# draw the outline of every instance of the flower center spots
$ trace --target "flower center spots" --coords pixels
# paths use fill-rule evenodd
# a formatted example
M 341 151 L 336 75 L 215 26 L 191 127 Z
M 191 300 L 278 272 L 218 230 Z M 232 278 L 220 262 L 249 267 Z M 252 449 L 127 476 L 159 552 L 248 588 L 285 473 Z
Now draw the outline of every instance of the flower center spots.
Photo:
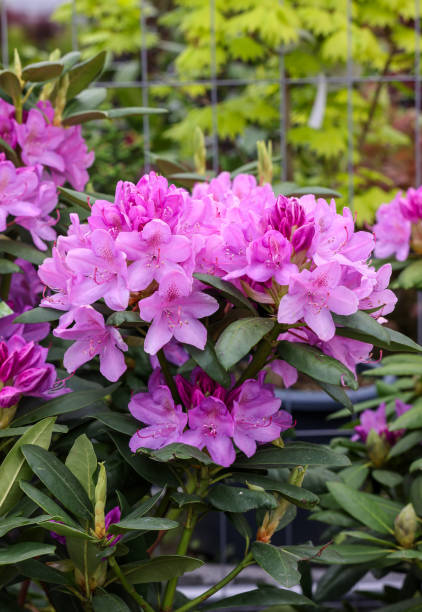
M 217 430 L 215 424 L 212 423 L 202 424 L 202 430 L 204 435 L 209 436 L 215 438 L 217 434 Z

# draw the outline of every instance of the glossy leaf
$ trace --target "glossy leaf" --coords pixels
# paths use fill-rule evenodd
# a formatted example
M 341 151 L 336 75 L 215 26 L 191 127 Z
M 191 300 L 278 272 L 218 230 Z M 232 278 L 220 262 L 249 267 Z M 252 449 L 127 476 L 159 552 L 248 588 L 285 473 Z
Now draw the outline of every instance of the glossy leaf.
M 140 504 L 136 507 L 126 516 L 124 520 L 131 520 L 136 518 L 141 517 L 154 507 L 163 496 L 164 492 L 160 491 L 154 495 L 150 498 Z
M 240 474 L 238 479 L 244 480 L 253 485 L 259 486 L 268 491 L 273 491 L 277 492 L 286 499 L 297 506 L 310 509 L 314 507 L 318 504 L 319 500 L 318 496 L 311 492 L 301 487 L 295 486 L 277 479 L 277 480 L 269 477 L 251 474 Z M 236 473 L 236 479 L 238 476 Z
M 94 488 L 93 476 L 97 468 L 97 458 L 92 443 L 86 435 L 82 433 L 75 441 L 66 459 L 65 464 L 68 469 L 73 473 L 87 493 L 89 500 L 94 501 Z
M 84 519 L 90 519 L 92 515 L 92 505 L 84 489 L 77 479 L 73 474 L 54 454 L 34 445 L 25 445 L 22 450 L 32 470 L 55 497 L 70 511 L 77 516 Z
M 131 436 L 139 429 L 139 423 L 129 414 L 122 414 L 111 411 L 101 413 L 95 413 L 95 418 L 103 423 L 111 429 L 124 434 Z
M 68 73 L 69 75 L 69 86 L 67 92 L 67 99 L 73 99 L 78 93 L 87 88 L 90 83 L 99 77 L 102 72 L 103 71 L 106 59 L 106 51 L 102 51 L 89 59 L 75 65 L 72 68 Z
M 400 504 L 383 498 L 379 496 L 355 490 L 339 482 L 328 482 L 327 486 L 330 492 L 334 497 L 337 503 L 350 515 L 371 529 L 377 532 L 391 534 L 394 530 L 394 521 L 401 509 Z
M 168 113 L 168 110 L 164 108 L 152 107 L 123 107 L 121 108 L 113 108 L 106 111 L 109 119 L 123 118 L 128 117 L 150 115 L 160 114 L 164 114 Z
M 51 308 L 41 307 L 37 307 L 26 311 L 14 319 L 13 323 L 36 323 L 52 321 L 57 320 L 63 315 L 63 311 L 56 310 Z
M 119 311 L 111 314 L 107 319 L 106 324 L 111 326 L 140 325 L 142 324 L 142 320 L 140 319 L 139 312 L 131 311 Z
M 0 240 L 0 252 L 7 253 L 13 255 L 18 258 L 21 258 L 32 263 L 36 265 L 40 265 L 44 260 L 47 254 L 40 251 L 31 246 L 19 241 L 9 240 L 4 238 Z
M 229 375 L 219 360 L 214 347 L 210 341 L 207 341 L 205 348 L 202 351 L 194 346 L 185 344 L 184 346 L 194 360 L 209 376 L 223 387 L 227 388 L 231 385 L 231 380 Z
M 132 584 L 139 584 L 153 582 L 160 582 L 181 576 L 185 573 L 195 570 L 203 565 L 203 561 L 188 556 L 174 555 L 163 555 L 152 559 L 121 566 L 122 571 Z
M 114 594 L 105 591 L 95 594 L 92 600 L 92 605 L 94 612 L 130 612 L 130 609 L 124 601 L 118 596 Z
M 98 541 L 80 528 L 78 528 L 63 524 L 60 522 L 50 520 L 39 524 L 39 526 L 49 531 L 66 537 L 70 537 L 85 540 Z
M 59 520 L 68 525 L 77 528 L 78 524 L 73 520 L 67 512 L 63 509 L 50 497 L 39 488 L 25 481 L 20 481 L 20 487 L 27 497 L 31 499 L 35 503 L 49 515 L 54 517 Z
M 219 290 L 222 295 L 232 304 L 241 308 L 247 308 L 252 314 L 256 316 L 256 310 L 250 301 L 233 285 L 229 282 L 224 280 L 219 277 L 211 275 L 195 273 L 193 276 L 205 284 Z
M 212 464 L 211 458 L 207 454 L 192 446 L 180 443 L 173 443 L 166 446 L 161 449 L 150 451 L 150 456 L 155 459 L 166 463 L 172 460 L 194 459 L 206 465 Z
M 24 81 L 41 82 L 59 77 L 63 71 L 64 66 L 62 62 L 43 61 L 26 65 L 22 70 L 22 77 Z
M 249 353 L 252 348 L 274 327 L 274 321 L 268 318 L 250 317 L 238 320 L 230 324 L 221 334 L 216 344 L 215 348 L 217 356 L 226 371 L 236 364 Z
M 119 387 L 121 383 L 116 383 L 104 388 L 92 389 L 81 391 L 77 391 L 55 398 L 19 417 L 13 421 L 13 425 L 25 425 L 46 417 L 54 415 L 59 415 L 79 410 L 95 402 L 112 393 Z
M 53 568 L 35 559 L 29 559 L 19 563 L 18 568 L 21 574 L 24 576 L 32 579 L 38 581 L 66 586 L 72 584 L 71 578 L 64 573 Z
M 258 469 L 274 468 L 282 466 L 313 465 L 317 465 L 337 467 L 345 467 L 350 465 L 350 460 L 344 455 L 335 452 L 321 445 L 303 442 L 295 442 L 286 444 L 285 448 L 269 447 L 260 449 L 251 458 L 241 457 L 238 458 L 235 465 L 241 467 Z
M 346 316 L 332 313 L 333 319 L 337 327 L 335 334 L 358 339 L 368 343 L 377 345 L 378 340 L 387 345 L 390 345 L 390 337 L 386 328 L 381 325 L 372 317 L 368 314 L 362 311 L 357 311 L 356 313 Z M 347 333 L 354 334 L 348 336 Z
M 16 264 L 8 259 L 0 258 L 0 275 L 7 274 L 17 273 L 21 273 L 22 271 L 20 267 Z
M 140 517 L 138 518 L 126 518 L 117 523 L 112 524 L 109 528 L 109 533 L 123 533 L 127 531 L 155 531 L 168 530 L 176 528 L 180 525 L 177 522 L 169 519 L 157 517 Z
M 318 582 L 314 596 L 315 601 L 320 602 L 325 602 L 335 600 L 341 600 L 344 596 L 359 580 L 363 578 L 367 571 L 367 567 L 359 568 L 352 567 L 346 568 L 340 565 L 329 567 L 322 575 Z
M 7 69 L 0 71 L 0 87 L 11 97 L 14 102 L 20 98 L 21 94 L 21 86 L 19 80 L 17 76 L 13 71 Z
M 87 110 L 67 115 L 62 121 L 63 127 L 68 127 L 85 123 L 94 120 L 99 120 L 107 118 L 107 112 L 100 110 Z
M 316 605 L 306 597 L 293 591 L 275 587 L 276 586 L 265 585 L 258 588 L 241 593 L 215 601 L 204 606 L 200 609 L 207 610 L 216 610 L 228 608 L 230 609 L 240 607 L 249 609 L 260 610 L 265 606 L 301 606 L 305 605 L 310 606 Z
M 293 557 L 277 547 L 261 542 L 253 542 L 251 549 L 252 553 L 255 560 L 268 574 L 283 586 L 290 587 L 297 585 L 300 581 L 300 574 L 297 569 L 297 562 Z
M 27 518 L 22 516 L 10 516 L 12 517 L 3 518 L 0 523 L 0 539 L 11 530 L 31 525 L 33 525 L 48 519 L 48 516 L 43 516 L 31 518 Z
M 352 372 L 341 363 L 335 359 L 326 355 L 318 350 L 305 344 L 282 341 L 278 343 L 277 350 L 279 357 L 294 367 L 300 372 L 304 373 L 318 381 L 334 385 L 348 386 L 353 389 L 358 389 L 358 384 Z
M 0 549 L 0 566 L 13 564 L 21 562 L 34 557 L 40 557 L 38 556 L 53 554 L 55 550 L 55 546 L 37 542 L 33 542 L 27 541 L 5 547 Z
M 318 381 L 318 385 L 333 399 L 337 402 L 341 404 L 346 408 L 348 412 L 353 413 L 354 411 L 353 403 L 351 401 L 345 390 L 340 386 L 330 384 Z
M 273 508 L 277 507 L 277 502 L 273 496 L 263 491 L 250 490 L 246 488 L 230 486 L 222 484 L 216 484 L 210 491 L 208 495 L 208 500 L 213 506 L 219 510 L 237 513 L 242 512 L 246 512 L 249 510 L 260 507 Z
M 48 448 L 50 444 L 53 426 L 55 419 L 49 418 L 41 421 L 33 426 L 20 438 L 16 442 L 4 459 L 0 467 L 0 515 L 6 514 L 18 501 L 21 496 L 21 490 L 19 484 L 21 480 L 29 479 L 32 474 L 31 469 L 27 463 L 21 449 L 23 445 L 30 444 L 45 448 Z
M 372 477 L 378 482 L 388 487 L 393 487 L 398 486 L 402 482 L 403 478 L 401 475 L 396 472 L 385 470 L 377 469 L 372 471 Z

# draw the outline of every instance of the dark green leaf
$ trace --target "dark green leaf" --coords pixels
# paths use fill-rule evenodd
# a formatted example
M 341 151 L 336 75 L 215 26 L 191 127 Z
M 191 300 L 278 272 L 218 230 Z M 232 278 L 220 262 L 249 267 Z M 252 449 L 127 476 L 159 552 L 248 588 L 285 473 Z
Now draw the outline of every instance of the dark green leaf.
M 17 167 L 21 166 L 21 162 L 14 149 L 5 141 L 1 138 L 0 139 L 0 151 L 4 152 L 9 160 L 11 160 L 16 167 Z
M 200 496 L 182 493 L 177 491 L 171 495 L 171 499 L 177 504 L 179 508 L 189 504 L 196 503 L 204 503 L 204 500 Z
M 162 582 L 182 575 L 187 572 L 193 571 L 203 565 L 203 561 L 191 557 L 178 555 L 163 555 L 152 559 L 121 566 L 122 571 L 132 584 L 139 584 L 153 582 Z
M 60 62 L 62 63 L 64 68 L 63 73 L 63 74 L 67 72 L 80 60 L 81 54 L 79 51 L 72 51 L 67 53 L 60 58 Z
M 289 188 L 285 188 L 282 194 L 288 197 L 300 197 L 304 195 L 312 194 L 316 196 L 325 198 L 329 197 L 336 198 L 342 197 L 340 192 L 333 190 L 329 188 L 318 186 L 313 186 L 301 187 L 294 185 Z
M 389 431 L 396 431 L 402 429 L 422 429 L 422 402 L 419 401 L 409 410 L 401 415 L 396 420 L 389 424 Z
M 390 534 L 394 532 L 394 520 L 401 510 L 401 506 L 395 502 L 382 498 L 379 496 L 355 490 L 339 482 L 331 482 L 326 484 L 330 492 L 334 497 L 337 502 L 346 512 L 371 529 L 377 532 Z
M 352 403 L 350 399 L 344 389 L 340 386 L 333 385 L 326 383 L 318 381 L 319 386 L 332 398 L 337 402 L 342 404 L 350 413 L 354 413 L 354 408 Z
M 9 70 L 2 70 L 0 73 L 0 87 L 11 97 L 15 104 L 18 99 L 19 101 L 21 94 L 21 86 L 19 80 L 17 76 L 13 71 Z
M 346 568 L 339 565 L 328 568 L 321 577 L 318 582 L 314 597 L 317 602 L 324 602 L 343 599 L 344 595 L 367 573 L 367 568 Z
M 290 590 L 283 589 L 268 585 L 229 597 L 208 604 L 202 607 L 203 610 L 214 610 L 228 608 L 242 608 L 244 607 L 248 609 L 259 610 L 266 606 L 284 605 L 285 606 L 300 606 L 304 605 L 311 606 L 316 605 L 306 597 Z
M 46 555 L 53 554 L 55 550 L 55 546 L 37 542 L 24 542 L 12 545 L 0 549 L 0 566 L 4 565 L 8 565 L 21 562 L 34 557 L 38 557 L 42 555 Z
M 109 428 L 124 434 L 131 436 L 139 429 L 139 424 L 131 415 L 127 414 L 122 414 L 110 411 L 109 412 L 99 413 L 95 414 L 95 419 L 97 419 L 103 423 Z
M 422 597 L 418 597 L 416 598 L 407 599 L 405 600 L 401 599 L 399 602 L 389 605 L 377 609 L 377 612 L 421 612 L 422 608 Z
M 112 326 L 121 326 L 137 324 L 140 325 L 142 324 L 139 314 L 139 312 L 131 311 L 120 311 L 112 313 L 107 319 L 106 324 Z
M 21 451 L 21 447 L 26 444 L 32 444 L 48 448 L 50 444 L 53 425 L 55 420 L 53 417 L 49 419 L 45 419 L 34 425 L 20 438 L 16 442 L 4 459 L 0 467 L 0 515 L 6 514 L 19 500 L 21 496 L 20 481 L 30 478 L 32 473 Z
M 104 591 L 95 595 L 92 601 L 92 605 L 94 612 L 130 612 L 130 609 L 124 601 L 119 597 L 117 595 L 108 593 Z
M 109 528 L 109 533 L 123 533 L 126 531 L 138 530 L 136 531 L 157 531 L 174 529 L 180 525 L 177 522 L 169 519 L 157 517 L 141 517 L 137 518 L 126 518 L 117 523 L 112 524 Z
M 386 328 L 381 325 L 372 317 L 368 314 L 362 311 L 357 311 L 356 313 L 346 316 L 332 313 L 333 319 L 337 327 L 336 332 L 339 335 L 343 335 L 361 340 L 373 344 L 377 345 L 378 341 L 388 345 L 390 344 L 390 337 Z M 353 336 L 347 336 L 348 331 L 354 334 Z M 356 334 L 359 334 L 359 338 L 356 338 Z
M 12 240 L 8 240 L 4 238 L 5 239 L 0 239 L 0 252 L 8 253 L 16 257 L 21 258 L 34 264 L 39 265 L 43 262 L 47 254 L 40 251 L 31 246 L 24 243 Z
M 112 393 L 119 387 L 121 383 L 116 383 L 105 388 L 91 389 L 80 391 L 76 391 L 53 399 L 23 415 L 13 421 L 13 425 L 24 425 L 52 415 L 59 415 L 79 410 Z
M 84 193 L 60 186 L 59 185 L 58 190 L 61 198 L 65 199 L 64 200 L 73 204 L 76 204 L 89 211 L 90 211 L 90 207 L 88 203 L 89 199 L 89 195 Z
M 301 487 L 295 486 L 285 482 L 264 476 L 256 475 L 246 473 L 248 474 L 236 474 L 234 478 L 244 480 L 253 485 L 259 486 L 268 491 L 275 491 L 281 494 L 281 496 L 297 506 L 305 508 L 312 508 L 319 502 L 319 498 L 313 493 Z
M 294 343 L 286 341 L 282 341 L 278 343 L 277 350 L 280 357 L 299 371 L 318 381 L 338 386 L 348 386 L 353 389 L 358 389 L 358 384 L 352 372 L 341 363 L 335 359 L 326 355 L 314 348 L 302 343 Z
M 273 496 L 263 491 L 250 490 L 245 488 L 228 486 L 223 484 L 216 484 L 210 491 L 208 497 L 209 502 L 217 509 L 234 513 L 243 512 L 256 508 L 263 507 L 273 508 L 277 507 L 277 502 Z
M 155 459 L 166 463 L 172 460 L 178 459 L 182 460 L 187 459 L 195 459 L 207 465 L 212 463 L 211 459 L 207 454 L 192 446 L 181 443 L 172 443 L 158 450 L 150 451 L 150 456 Z
M 351 466 L 346 468 L 339 473 L 340 478 L 342 479 L 345 484 L 354 489 L 358 489 L 362 486 L 366 479 L 369 473 L 369 468 L 363 463 L 355 463 Z
M 55 569 L 35 559 L 29 559 L 19 563 L 18 568 L 21 574 L 33 580 L 49 583 L 57 584 L 65 586 L 70 585 L 73 583 L 71 579 L 62 572 Z
M 70 511 L 80 518 L 89 519 L 92 515 L 92 505 L 84 489 L 72 472 L 53 454 L 37 446 L 31 445 L 25 445 L 22 450 L 32 470 L 56 498 Z
M 313 465 L 322 465 L 336 467 L 345 467 L 350 465 L 350 460 L 344 455 L 335 452 L 321 445 L 303 442 L 295 442 L 287 444 L 284 448 L 273 447 L 269 447 L 258 450 L 256 454 L 250 458 L 239 457 L 235 465 L 246 468 L 250 467 L 256 469 L 276 468 L 282 466 Z
M 24 426 L 22 427 L 9 427 L 5 429 L 0 430 L 0 438 L 12 437 L 21 436 L 29 430 L 31 426 Z M 66 425 L 58 425 L 54 424 L 52 429 L 53 433 L 68 433 L 69 429 Z
M 103 70 L 106 59 L 106 51 L 102 51 L 89 59 L 75 65 L 72 68 L 68 73 L 69 75 L 69 86 L 67 92 L 67 99 L 71 99 L 77 95 L 78 93 L 87 88 L 90 83 L 99 77 Z
M 61 522 L 53 521 L 49 520 L 39 524 L 40 526 L 50 532 L 51 531 L 63 536 L 86 540 L 97 542 L 97 539 L 93 537 L 84 531 L 80 528 L 76 528 L 68 525 L 62 524 Z
M 0 275 L 7 274 L 17 273 L 21 273 L 22 271 L 20 267 L 18 265 L 7 259 L 0 258 Z
M 87 110 L 67 115 L 65 119 L 62 120 L 63 127 L 67 127 L 82 124 L 94 120 L 99 120 L 107 118 L 107 112 L 100 110 Z
M 256 316 L 256 310 L 250 301 L 233 285 L 229 282 L 224 280 L 219 277 L 211 275 L 195 273 L 193 276 L 205 284 L 219 290 L 229 302 L 236 306 L 246 308 Z
M 81 434 L 75 441 L 66 459 L 65 464 L 68 469 L 73 473 L 85 490 L 90 500 L 94 501 L 94 489 L 93 476 L 97 468 L 97 458 L 92 444 L 88 437 L 84 434 Z
M 410 473 L 412 473 L 414 472 L 422 469 L 422 458 L 421 458 L 412 462 L 409 469 Z
M 159 114 L 163 114 L 168 113 L 168 110 L 164 108 L 140 107 L 125 107 L 123 108 L 114 108 L 106 111 L 109 119 L 123 118 L 126 117 L 139 116 Z
M 252 538 L 252 530 L 250 525 L 244 514 L 245 513 L 233 513 L 229 512 L 231 513 L 227 513 L 227 516 L 241 536 L 245 539 L 248 544 Z
M 394 487 L 398 485 L 402 482 L 403 478 L 401 475 L 396 472 L 385 470 L 377 469 L 372 471 L 372 475 L 375 480 L 384 485 L 388 487 Z
M 165 491 L 160 491 L 154 495 L 150 498 L 140 504 L 136 507 L 126 517 L 125 515 L 125 520 L 133 519 L 141 517 L 154 507 L 157 503 L 162 497 Z
M 331 556 L 335 554 L 335 563 L 347 565 L 352 564 L 359 564 L 372 562 L 387 556 L 388 554 L 388 549 L 374 546 L 369 546 L 354 544 L 339 544 L 337 545 L 331 545 L 328 550 Z M 323 555 L 317 559 L 322 563 L 333 563 L 333 559 Z
M 347 528 L 356 526 L 356 521 L 350 517 L 344 514 L 339 511 L 331 510 L 321 511 L 315 512 L 310 515 L 310 519 L 326 523 L 330 525 L 334 525 Z
M 207 341 L 205 348 L 202 351 L 194 346 L 186 344 L 184 346 L 194 360 L 209 376 L 223 387 L 227 388 L 231 385 L 231 380 L 229 375 L 218 359 L 215 348 L 210 341 Z
M 422 261 L 418 260 L 409 264 L 400 274 L 397 280 L 399 286 L 405 289 L 409 289 L 411 288 L 418 289 L 422 287 Z
M 386 348 L 392 351 L 417 352 L 422 352 L 422 346 L 418 344 L 409 338 L 405 335 L 395 330 L 388 328 L 384 328 L 386 329 L 390 339 L 390 344 L 384 348 Z
M 14 529 L 30 525 L 33 525 L 48 519 L 49 517 L 44 515 L 39 517 L 32 518 L 28 518 L 21 516 L 13 516 L 2 519 L 0 523 L 0 538 L 1 538 L 10 531 Z
M 21 480 L 20 487 L 25 494 L 29 498 L 34 502 L 48 514 L 52 516 L 66 524 L 75 528 L 78 528 L 78 524 L 52 499 L 41 490 L 27 482 Z
M 56 78 L 61 75 L 64 67 L 62 62 L 43 61 L 26 65 L 22 71 L 22 77 L 24 81 L 41 82 Z
M 293 556 L 287 554 L 277 547 L 261 542 L 253 542 L 251 550 L 255 561 L 271 576 L 278 582 L 284 586 L 289 587 L 297 585 L 300 581 L 300 574 L 297 569 L 297 562 Z
M 228 370 L 246 356 L 250 351 L 274 326 L 274 321 L 268 318 L 252 317 L 237 320 L 224 329 L 216 344 L 215 349 L 218 358 L 225 369 Z
M 42 307 L 37 307 L 26 311 L 14 319 L 13 323 L 37 323 L 57 320 L 63 315 L 63 311 Z

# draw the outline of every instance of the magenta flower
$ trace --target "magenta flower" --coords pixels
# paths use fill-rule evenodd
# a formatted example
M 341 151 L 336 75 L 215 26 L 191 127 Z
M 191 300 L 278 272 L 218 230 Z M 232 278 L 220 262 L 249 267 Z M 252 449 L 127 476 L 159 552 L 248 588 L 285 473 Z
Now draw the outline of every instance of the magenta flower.
M 232 437 L 234 433 L 234 422 L 232 417 L 226 406 L 221 400 L 211 397 L 207 397 L 202 401 L 200 405 L 194 408 L 189 411 L 189 427 L 191 428 L 182 435 L 181 442 L 197 447 L 201 450 L 206 447 L 213 461 L 218 464 L 227 467 L 233 463 L 235 459 L 235 452 L 232 441 Z
M 144 346 L 146 352 L 154 355 L 166 344 L 170 341 L 173 336 L 180 342 L 190 344 L 202 350 L 205 346 L 207 334 L 205 326 L 197 320 L 212 314 L 218 309 L 218 302 L 212 297 L 200 291 L 191 291 L 191 281 L 182 271 L 174 270 L 166 274 L 160 281 L 159 289 L 151 296 L 144 299 L 139 302 L 140 317 L 145 321 L 153 321 L 148 330 Z
M 13 119 L 15 116 L 15 108 L 2 99 L 0 99 L 0 138 L 10 145 L 13 150 L 16 146 L 17 138 Z
M 401 212 L 404 218 L 412 222 L 412 223 L 416 223 L 422 219 L 422 188 L 420 187 L 416 189 L 412 188 L 408 190 L 405 196 L 398 196 L 398 201 Z
M 370 431 L 374 430 L 379 436 L 384 438 L 390 445 L 394 445 L 397 441 L 405 432 L 405 430 L 390 431 L 386 417 L 386 405 L 384 401 L 376 410 L 366 410 L 362 412 L 360 419 L 360 424 L 354 427 L 356 433 L 352 438 L 352 440 L 357 440 L 361 439 L 365 443 Z M 412 406 L 404 403 L 400 400 L 396 399 L 395 411 L 397 418 L 412 408 Z
M 243 383 L 239 396 L 233 403 L 231 412 L 234 422 L 234 441 L 237 447 L 250 457 L 256 452 L 256 442 L 264 443 L 270 442 L 278 438 L 281 432 L 291 427 L 293 423 L 291 415 L 285 411 L 280 411 L 281 399 L 275 397 L 270 386 L 263 385 L 262 376 L 260 381 L 248 380 Z
M 71 295 L 71 303 L 82 305 L 91 304 L 102 297 L 108 306 L 114 310 L 123 310 L 128 306 L 129 292 L 127 285 L 127 275 L 126 256 L 117 248 L 113 239 L 107 231 L 99 229 L 93 231 L 90 237 L 91 248 L 75 248 L 70 250 L 66 257 L 66 265 L 79 277 L 77 282 L 72 284 Z
M 56 372 L 54 366 L 46 362 L 48 350 L 33 342 L 26 342 L 22 336 L 15 334 L 8 339 L 0 342 L 0 381 L 1 385 L 0 396 L 0 408 L 8 408 L 14 405 L 24 396 L 49 398 L 60 395 L 70 390 L 54 388 L 56 381 Z
M 16 217 L 15 222 L 29 231 L 36 247 L 44 252 L 48 248 L 44 241 L 54 241 L 56 237 L 56 231 L 52 228 L 56 224 L 58 220 L 48 215 L 57 207 L 58 198 L 55 186 L 52 181 L 41 181 L 37 191 L 37 196 L 35 201 L 38 208 L 38 212 L 37 216 L 32 216 L 20 215 Z
M 344 286 L 340 285 L 341 267 L 337 262 L 322 265 L 313 271 L 304 270 L 299 274 L 292 276 L 289 288 L 289 292 L 280 302 L 278 313 L 278 322 L 288 324 L 293 324 L 303 318 L 305 322 L 318 336 L 321 340 L 328 341 L 335 335 L 335 326 L 330 311 L 343 315 L 353 314 L 358 309 L 358 300 L 354 292 Z
M 391 264 L 385 264 L 377 271 L 375 283 L 372 291 L 369 296 L 359 302 L 359 308 L 363 310 L 372 310 L 377 307 L 379 309 L 372 313 L 372 316 L 377 317 L 382 317 L 392 312 L 397 302 L 397 296 L 388 288 L 392 270 Z
M 187 423 L 187 414 L 183 412 L 180 405 L 175 406 L 170 390 L 165 386 L 159 386 L 147 393 L 139 393 L 133 396 L 129 404 L 129 409 L 132 415 L 138 420 L 150 426 L 138 430 L 132 437 L 129 443 L 130 448 L 132 452 L 136 452 L 137 449 L 142 448 L 158 449 L 175 442 L 180 442 L 182 433 Z
M 113 382 L 117 381 L 126 369 L 124 358 L 122 351 L 126 351 L 128 347 L 122 339 L 120 333 L 112 327 L 105 325 L 103 316 L 91 306 L 81 306 L 72 313 L 75 323 L 72 328 L 65 329 L 58 327 L 53 332 L 55 336 L 67 340 L 76 340 L 72 346 L 65 351 L 63 363 L 67 371 L 72 373 L 83 364 L 89 361 L 99 354 L 100 364 L 100 372 L 109 380 Z M 71 320 L 66 322 L 70 324 Z
M 298 378 L 298 373 L 296 369 L 292 366 L 283 360 L 277 359 L 271 361 L 268 367 L 277 375 L 281 377 L 283 381 L 284 387 L 288 388 L 296 383 Z
M 40 214 L 40 210 L 34 200 L 37 196 L 37 189 L 39 182 L 38 175 L 35 168 L 15 168 L 13 163 L 4 159 L 4 153 L 0 158 L 0 231 L 5 231 L 6 227 L 6 222 L 8 215 L 31 217 L 36 217 Z
M 121 539 L 123 535 L 119 535 L 107 534 L 108 530 L 111 525 L 120 522 L 121 518 L 121 511 L 119 506 L 115 506 L 105 515 L 104 520 L 105 524 L 107 545 L 110 546 L 115 546 Z M 64 546 L 66 545 L 66 537 L 58 534 L 53 531 L 49 531 L 50 536 Z M 50 520 L 51 523 L 58 523 L 63 524 L 61 521 Z
M 191 255 L 191 247 L 189 239 L 185 236 L 173 235 L 168 225 L 159 218 L 146 223 L 141 232 L 123 232 L 118 235 L 116 241 L 116 247 L 125 253 L 128 259 L 134 262 L 128 267 L 128 284 L 131 291 L 139 291 L 147 288 L 154 279 L 158 281 L 167 269 L 176 269 L 175 263 L 185 261 Z
M 409 253 L 411 232 L 411 222 L 403 216 L 402 209 L 400 205 L 400 196 L 397 196 L 393 201 L 388 204 L 382 204 L 377 211 L 376 216 L 377 221 L 373 229 L 376 238 L 375 251 L 375 256 L 382 259 L 390 256 L 395 255 L 399 261 L 404 261 L 407 257 Z
M 82 131 L 81 126 L 73 126 L 69 128 L 61 128 L 63 134 L 63 138 L 57 147 L 56 151 L 63 161 L 63 169 L 52 165 L 52 175 L 53 179 L 57 185 L 63 185 L 65 181 L 69 182 L 75 190 L 82 191 L 89 179 L 87 169 L 94 163 L 95 155 L 93 151 L 89 152 L 85 141 L 82 136 Z
M 36 108 L 32 108 L 27 115 L 26 122 L 22 124 L 15 122 L 15 128 L 17 135 L 17 141 L 21 148 L 21 156 L 24 163 L 28 165 L 41 164 L 63 173 L 65 166 L 63 158 L 57 151 L 57 149 L 64 139 L 64 129 L 51 125 L 47 114 Z

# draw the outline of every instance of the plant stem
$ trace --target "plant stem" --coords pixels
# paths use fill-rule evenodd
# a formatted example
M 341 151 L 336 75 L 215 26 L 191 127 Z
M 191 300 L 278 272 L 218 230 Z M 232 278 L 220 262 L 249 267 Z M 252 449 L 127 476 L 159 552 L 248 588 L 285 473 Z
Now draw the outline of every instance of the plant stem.
M 145 610 L 145 612 L 154 612 L 154 610 L 142 596 L 137 592 L 133 586 L 127 579 L 122 572 L 115 558 L 112 556 L 108 559 L 112 569 L 126 591 L 140 606 L 142 610 Z
M 177 550 L 177 555 L 185 555 L 188 549 L 189 543 L 198 517 L 194 515 L 192 506 L 189 506 L 187 513 L 186 522 Z M 164 595 L 162 607 L 163 612 L 170 612 L 172 608 L 178 580 L 176 577 L 168 581 Z
M 183 405 L 182 401 L 178 392 L 176 385 L 172 376 L 170 372 L 169 366 L 162 349 L 158 351 L 157 355 L 161 369 L 167 384 L 171 392 L 174 401 L 178 404 Z
M 274 327 L 260 342 L 253 358 L 239 379 L 236 383 L 235 387 L 240 386 L 246 379 L 254 379 L 261 369 L 265 366 L 267 359 L 274 347 L 273 344 L 281 332 L 281 326 L 275 321 Z
M 249 553 L 231 572 L 216 584 L 201 595 L 197 597 L 190 602 L 176 609 L 175 612 L 186 612 L 194 607 L 198 605 L 210 597 L 221 589 L 238 575 L 242 570 L 253 562 L 253 558 L 251 553 Z

